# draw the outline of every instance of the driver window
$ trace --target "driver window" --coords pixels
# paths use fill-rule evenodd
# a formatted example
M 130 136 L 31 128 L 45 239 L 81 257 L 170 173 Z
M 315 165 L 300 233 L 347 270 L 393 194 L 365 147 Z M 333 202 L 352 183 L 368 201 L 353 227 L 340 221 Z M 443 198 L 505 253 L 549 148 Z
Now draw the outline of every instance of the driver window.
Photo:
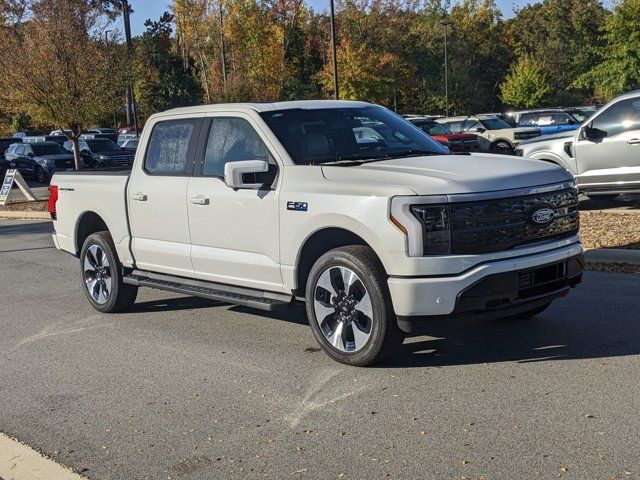
M 276 163 L 266 146 L 250 123 L 240 118 L 214 118 L 211 125 L 205 154 L 203 175 L 224 178 L 224 168 L 226 163 L 231 162 L 253 160 L 263 160 L 273 165 Z
M 640 98 L 633 98 L 618 102 L 610 107 L 595 119 L 592 123 L 592 127 L 605 133 L 607 137 L 611 137 L 623 132 L 640 129 Z
M 470 132 L 474 132 L 478 131 L 479 128 L 482 128 L 482 124 L 480 122 L 476 121 L 467 121 L 465 125 L 465 130 Z

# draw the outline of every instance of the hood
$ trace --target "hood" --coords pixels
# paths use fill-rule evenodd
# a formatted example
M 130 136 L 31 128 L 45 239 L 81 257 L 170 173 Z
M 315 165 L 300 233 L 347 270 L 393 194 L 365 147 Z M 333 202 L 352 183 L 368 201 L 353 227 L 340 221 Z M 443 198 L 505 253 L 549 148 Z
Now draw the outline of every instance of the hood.
M 102 158 L 121 157 L 129 157 L 133 156 L 131 152 L 129 152 L 126 150 L 123 150 L 119 151 L 111 151 L 99 152 L 94 155 L 96 155 Z
M 49 155 L 40 155 L 36 157 L 35 158 L 43 160 L 74 160 L 74 155 L 72 154 L 53 154 Z
M 444 155 L 385 160 L 357 166 L 322 166 L 324 177 L 332 181 L 400 186 L 411 188 L 417 195 L 438 195 L 476 193 L 531 187 L 573 180 L 571 174 L 561 167 L 547 162 L 510 156 L 483 154 L 470 155 Z

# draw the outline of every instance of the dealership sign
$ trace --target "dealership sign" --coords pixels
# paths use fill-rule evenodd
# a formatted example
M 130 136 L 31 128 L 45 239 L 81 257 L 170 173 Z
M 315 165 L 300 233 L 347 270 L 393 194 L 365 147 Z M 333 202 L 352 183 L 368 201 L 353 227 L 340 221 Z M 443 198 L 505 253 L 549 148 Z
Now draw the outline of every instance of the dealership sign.
M 9 169 L 7 171 L 0 189 L 0 205 L 6 205 L 12 190 L 14 183 L 17 185 L 24 195 L 29 201 L 35 201 L 36 199 L 22 176 L 17 169 Z

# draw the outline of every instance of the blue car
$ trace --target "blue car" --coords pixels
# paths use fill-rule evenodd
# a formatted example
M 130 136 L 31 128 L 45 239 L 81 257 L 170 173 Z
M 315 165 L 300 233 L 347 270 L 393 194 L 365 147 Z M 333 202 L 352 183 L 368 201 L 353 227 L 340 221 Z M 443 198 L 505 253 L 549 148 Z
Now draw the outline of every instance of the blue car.
M 520 115 L 517 125 L 519 127 L 536 127 L 540 129 L 542 135 L 554 134 L 578 129 L 582 122 L 568 112 L 562 111 L 547 111 L 541 110 L 539 111 L 525 112 Z

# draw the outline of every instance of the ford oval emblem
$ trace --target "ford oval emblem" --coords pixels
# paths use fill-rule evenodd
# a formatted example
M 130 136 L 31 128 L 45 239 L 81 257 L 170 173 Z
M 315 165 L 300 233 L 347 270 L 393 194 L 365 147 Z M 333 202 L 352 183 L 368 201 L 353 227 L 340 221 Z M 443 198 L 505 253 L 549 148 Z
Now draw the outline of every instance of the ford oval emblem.
M 555 216 L 555 212 L 550 206 L 546 205 L 538 205 L 533 208 L 529 211 L 528 219 L 532 225 L 537 226 L 545 226 L 550 224 L 554 220 Z

